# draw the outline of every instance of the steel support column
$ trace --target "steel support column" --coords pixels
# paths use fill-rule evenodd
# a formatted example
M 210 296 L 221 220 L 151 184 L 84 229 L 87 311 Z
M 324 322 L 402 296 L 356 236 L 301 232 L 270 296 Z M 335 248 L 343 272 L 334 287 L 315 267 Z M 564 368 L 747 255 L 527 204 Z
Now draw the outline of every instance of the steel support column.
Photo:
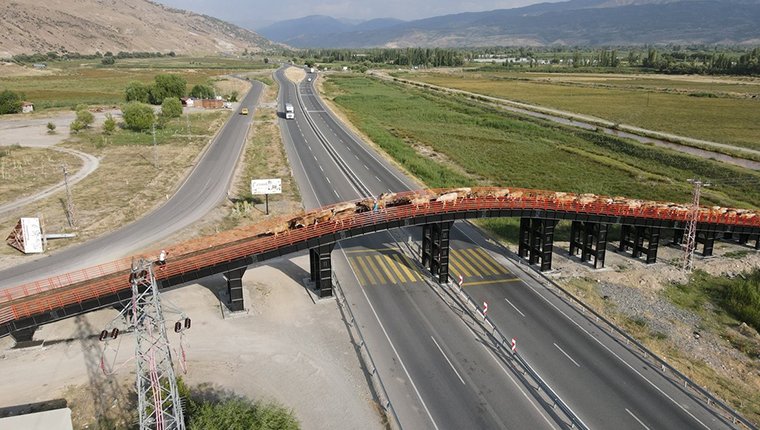
M 426 266 L 439 283 L 444 283 L 448 282 L 449 274 L 450 232 L 453 222 L 449 221 L 446 222 L 434 223 L 423 226 L 423 263 L 428 263 Z M 425 254 L 426 250 L 429 254 L 426 258 Z
M 520 226 L 520 238 L 519 255 L 524 258 L 527 257 L 529 264 L 540 264 L 540 271 L 546 271 L 551 270 L 551 266 L 553 249 L 553 238 L 554 230 L 558 221 L 556 220 L 533 218 L 522 218 Z
M 223 273 L 226 280 L 229 300 L 228 306 L 231 312 L 244 311 L 244 302 L 243 293 L 242 278 L 247 268 L 246 266 Z
M 653 227 L 623 225 L 621 229 L 621 235 L 620 244 L 618 250 L 625 253 L 631 247 L 633 258 L 640 258 L 643 254 L 647 264 L 652 264 L 656 262 L 657 252 L 659 245 L 660 233 L 661 228 Z
M 704 232 L 697 232 L 697 236 L 696 241 L 703 245 L 703 249 L 702 254 L 705 257 L 713 255 L 714 244 L 716 237 L 716 232 L 706 231 Z
M 320 298 L 330 297 L 333 295 L 332 280 L 332 276 L 331 253 L 334 248 L 334 243 L 330 243 L 310 249 L 310 257 L 311 279 L 315 284 L 315 290 Z
M 608 228 L 608 224 L 588 222 L 573 221 L 571 228 L 570 254 L 574 256 L 581 250 L 581 260 L 584 262 L 589 262 L 593 259 L 594 268 L 603 268 L 605 260 Z
M 519 240 L 518 251 L 518 255 L 523 258 L 527 258 L 529 256 L 530 244 L 530 240 L 531 232 L 530 234 L 531 218 L 520 218 Z
M 24 342 L 33 342 L 33 337 L 38 327 L 33 327 L 24 329 L 10 332 L 11 337 L 15 340 L 17 344 Z

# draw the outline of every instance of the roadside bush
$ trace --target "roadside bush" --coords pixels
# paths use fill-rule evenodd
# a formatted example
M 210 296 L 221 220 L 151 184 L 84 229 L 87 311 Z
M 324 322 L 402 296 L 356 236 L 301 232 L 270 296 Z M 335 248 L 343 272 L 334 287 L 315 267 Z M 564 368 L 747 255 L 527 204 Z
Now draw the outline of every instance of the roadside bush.
M 103 130 L 104 134 L 110 135 L 111 134 L 115 131 L 116 127 L 116 122 L 113 117 L 109 112 L 108 114 L 106 114 L 105 120 L 103 126 Z
M 150 129 L 154 122 L 155 118 L 153 108 L 148 104 L 137 102 L 130 102 L 123 107 L 122 110 L 124 121 L 127 128 L 134 131 L 144 131 Z
M 52 122 L 48 122 L 47 124 L 48 134 L 55 134 L 56 125 Z
M 228 95 L 226 96 L 227 100 L 231 102 L 237 102 L 239 97 L 239 95 L 238 91 L 233 91 Z
M 7 114 L 20 113 L 22 110 L 22 103 L 23 95 L 10 90 L 3 90 L 0 94 L 0 114 Z
M 199 99 L 210 99 L 214 97 L 214 90 L 211 86 L 204 84 L 196 84 L 191 90 L 189 96 Z
M 181 116 L 183 108 L 181 103 L 179 99 L 174 97 L 170 97 L 163 100 L 161 107 L 161 115 L 166 119 L 177 118 Z
M 111 65 L 115 64 L 115 60 L 114 57 L 110 56 L 106 56 L 102 58 L 101 63 L 104 65 Z
M 127 102 L 131 102 L 134 101 L 144 103 L 148 103 L 149 101 L 150 86 L 146 85 L 141 82 L 137 81 L 131 81 L 127 86 L 125 90 L 125 97 Z
M 722 305 L 726 310 L 739 320 L 745 322 L 760 331 L 760 269 L 756 269 L 743 278 L 737 278 L 731 283 L 725 286 L 722 293 Z
M 186 80 L 179 75 L 173 74 L 160 74 L 155 77 L 155 81 L 149 91 L 149 99 L 151 104 L 157 105 L 162 103 L 164 99 L 171 97 L 182 98 L 185 94 L 187 85 Z
M 81 124 L 82 128 L 89 128 L 93 124 L 94 120 L 94 115 L 85 108 L 78 108 L 75 121 Z
M 69 129 L 70 128 L 70 133 L 77 133 L 85 128 L 85 127 L 80 121 L 76 120 L 75 120 L 70 123 Z

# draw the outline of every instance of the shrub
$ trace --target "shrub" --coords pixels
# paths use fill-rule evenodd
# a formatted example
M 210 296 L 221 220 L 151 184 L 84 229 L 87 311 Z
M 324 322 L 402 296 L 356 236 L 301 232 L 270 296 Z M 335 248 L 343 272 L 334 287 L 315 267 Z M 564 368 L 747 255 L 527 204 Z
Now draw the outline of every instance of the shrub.
M 226 96 L 227 100 L 231 102 L 237 102 L 239 97 L 239 93 L 237 91 L 233 91 L 228 95 Z
M 187 83 L 185 79 L 178 75 L 174 74 L 160 74 L 155 77 L 155 81 L 149 92 L 150 103 L 156 105 L 161 104 L 164 99 L 171 97 L 181 98 L 185 95 Z
M 755 269 L 742 279 L 742 278 L 737 279 L 724 287 L 722 297 L 722 304 L 724 308 L 738 319 L 750 325 L 760 331 L 760 269 Z
M 151 106 L 144 103 L 136 102 L 131 102 L 122 108 L 122 111 L 125 124 L 128 129 L 136 131 L 144 131 L 150 129 L 155 120 L 153 109 Z
M 115 64 L 115 60 L 114 57 L 110 56 L 106 56 L 102 58 L 101 63 L 104 65 L 111 65 Z
M 86 127 L 84 125 L 79 121 L 75 119 L 75 120 L 70 123 L 70 132 L 75 133 L 77 133 Z
M 127 86 L 125 90 L 125 97 L 127 102 L 131 102 L 134 101 L 144 103 L 149 103 L 149 98 L 150 86 L 146 85 L 141 82 L 137 81 L 131 81 Z
M 106 113 L 106 118 L 103 125 L 103 130 L 104 134 L 110 135 L 111 134 L 115 131 L 116 127 L 116 122 L 113 117 L 109 112 L 107 115 Z
M 78 107 L 76 114 L 76 122 L 79 122 L 82 126 L 82 128 L 88 128 L 94 121 L 94 115 L 85 108 Z
M 0 114 L 5 114 L 20 113 L 22 109 L 22 103 L 23 95 L 9 90 L 3 90 L 0 94 Z
M 177 118 L 181 116 L 182 112 L 182 105 L 179 99 L 174 97 L 170 97 L 163 100 L 161 107 L 161 115 L 166 119 Z
M 55 133 L 56 125 L 52 122 L 48 122 L 47 124 L 48 134 L 53 134 Z
M 191 97 L 202 99 L 209 99 L 214 97 L 214 90 L 211 86 L 204 84 L 197 84 L 191 89 L 190 94 Z

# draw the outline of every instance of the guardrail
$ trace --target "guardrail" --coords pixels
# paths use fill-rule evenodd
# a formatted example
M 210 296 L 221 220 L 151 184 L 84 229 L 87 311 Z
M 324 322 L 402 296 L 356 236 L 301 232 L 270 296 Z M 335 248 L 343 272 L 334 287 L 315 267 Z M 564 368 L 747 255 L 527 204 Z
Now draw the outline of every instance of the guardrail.
M 336 293 L 336 299 L 341 309 L 345 311 L 344 318 L 349 327 L 355 329 L 358 335 L 360 343 L 357 345 L 360 351 L 365 352 L 362 356 L 365 366 L 371 377 L 375 391 L 378 397 L 378 401 L 385 412 L 386 416 L 390 416 L 392 420 L 389 424 L 391 428 L 402 429 L 399 419 L 379 374 L 373 359 L 360 328 L 356 321 L 353 313 L 338 280 L 333 274 L 332 278 Z M 363 356 L 366 355 L 366 360 Z

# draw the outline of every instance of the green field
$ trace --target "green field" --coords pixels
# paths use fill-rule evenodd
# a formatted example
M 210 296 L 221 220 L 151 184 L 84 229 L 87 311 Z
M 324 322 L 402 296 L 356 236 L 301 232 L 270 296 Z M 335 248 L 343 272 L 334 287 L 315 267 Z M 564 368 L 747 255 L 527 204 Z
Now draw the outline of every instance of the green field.
M 338 75 L 329 78 L 325 85 L 326 91 L 357 126 L 388 153 L 429 186 L 499 185 L 612 195 L 680 202 L 690 201 L 690 187 L 686 180 L 693 177 L 709 178 L 716 185 L 705 193 L 704 202 L 728 206 L 757 207 L 760 201 L 760 174 L 743 169 L 598 133 L 562 126 L 485 107 L 458 96 L 445 96 L 364 77 Z M 432 151 L 443 156 L 421 155 Z M 451 160 L 447 164 L 439 159 Z
M 124 89 L 129 82 L 134 80 L 151 84 L 155 75 L 161 73 L 178 73 L 186 79 L 189 86 L 206 82 L 213 77 L 233 73 L 250 71 L 255 65 L 257 69 L 264 67 L 262 63 L 255 64 L 247 61 L 222 58 L 199 59 L 178 57 L 166 57 L 164 58 L 119 60 L 114 67 L 100 67 L 99 63 L 92 60 L 72 62 L 49 62 L 48 69 L 53 73 L 28 76 L 14 76 L 0 77 L 0 90 L 7 89 L 23 93 L 26 100 L 33 102 L 36 110 L 52 108 L 69 108 L 77 104 L 96 105 L 116 105 L 124 102 Z
M 678 135 L 746 147 L 760 150 L 760 80 L 749 78 L 704 79 L 686 76 L 675 79 L 660 76 L 648 77 L 637 75 L 605 75 L 515 72 L 464 72 L 455 73 L 393 73 L 400 77 L 496 97 L 591 115 L 617 123 L 627 124 Z

